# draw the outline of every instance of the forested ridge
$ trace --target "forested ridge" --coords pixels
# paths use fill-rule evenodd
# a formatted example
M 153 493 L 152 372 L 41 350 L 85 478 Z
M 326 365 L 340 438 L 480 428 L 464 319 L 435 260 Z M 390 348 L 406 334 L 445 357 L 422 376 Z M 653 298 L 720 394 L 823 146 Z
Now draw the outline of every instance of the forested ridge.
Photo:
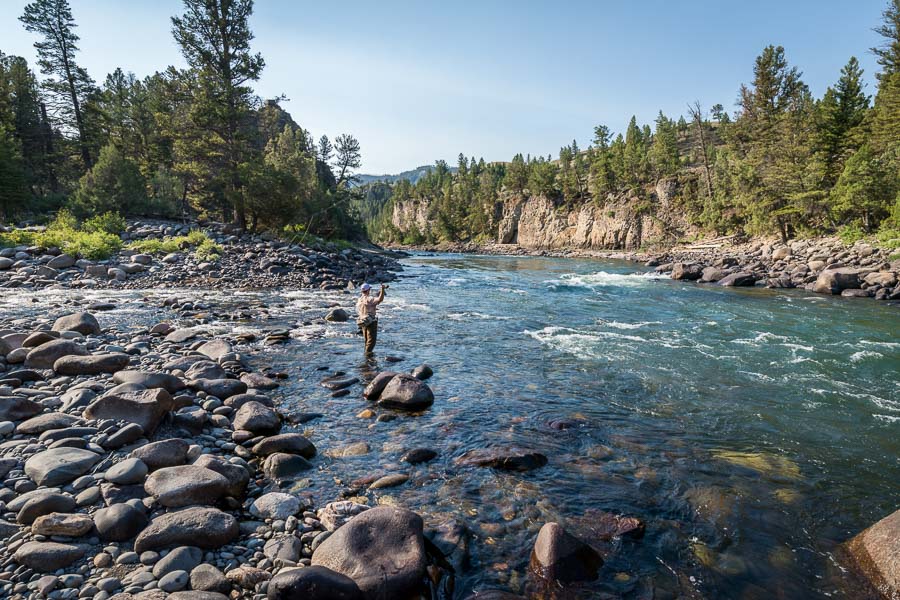
M 561 148 L 557 156 L 516 156 L 508 163 L 489 163 L 459 154 L 455 174 L 443 160 L 417 182 L 375 183 L 370 186 L 365 211 L 373 216 L 367 227 L 375 239 L 412 244 L 494 240 L 503 199 L 542 196 L 551 198 L 561 212 L 591 202 L 601 206 L 617 197 L 632 197 L 635 212 L 653 211 L 653 191 L 657 182 L 668 177 L 677 180 L 678 200 L 687 221 L 709 234 L 779 235 L 782 239 L 838 232 L 848 241 L 867 235 L 877 236 L 884 245 L 897 246 L 900 226 L 900 0 L 890 1 L 876 30 L 883 38 L 883 44 L 871 50 L 878 61 L 877 89 L 870 95 L 857 58 L 851 56 L 834 83 L 821 98 L 814 98 L 797 67 L 792 65 L 783 46 L 767 46 L 755 60 L 753 80 L 739 89 L 736 110 L 731 113 L 720 103 L 706 111 L 698 101 L 688 106 L 685 117 L 671 118 L 660 112 L 652 126 L 632 118 L 624 132 L 616 134 L 606 125 L 596 126 L 591 146 L 582 150 L 575 141 Z M 395 205 L 412 201 L 426 202 L 430 227 L 425 231 L 413 223 L 399 228 L 391 221 Z
M 251 49 L 253 35 L 247 23 L 254 7 L 252 0 L 216 1 L 184 0 L 182 14 L 171 17 L 172 33 L 189 67 L 182 69 L 170 66 L 143 77 L 117 69 L 99 83 L 79 63 L 77 23 L 67 0 L 36 0 L 27 5 L 19 19 L 23 27 L 37 36 L 38 65 L 30 65 L 23 57 L 0 53 L 0 222 L 27 219 L 46 220 L 62 208 L 80 218 L 111 212 L 124 216 L 209 217 L 246 228 L 293 232 L 310 231 L 324 237 L 352 238 L 360 232 L 357 220 L 349 216 L 350 184 L 361 163 L 360 143 L 350 134 L 316 139 L 279 106 L 284 98 L 264 100 L 256 96 L 252 87 L 266 65 L 263 57 Z

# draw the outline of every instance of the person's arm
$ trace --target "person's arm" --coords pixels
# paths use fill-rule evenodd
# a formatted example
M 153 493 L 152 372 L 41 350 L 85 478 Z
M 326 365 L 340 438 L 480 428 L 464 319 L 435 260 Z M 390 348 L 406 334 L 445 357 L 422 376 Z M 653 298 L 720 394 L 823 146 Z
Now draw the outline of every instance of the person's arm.
M 376 301 L 376 305 L 382 303 L 385 297 L 385 289 L 386 289 L 384 284 L 382 284 L 381 287 L 380 293 Z

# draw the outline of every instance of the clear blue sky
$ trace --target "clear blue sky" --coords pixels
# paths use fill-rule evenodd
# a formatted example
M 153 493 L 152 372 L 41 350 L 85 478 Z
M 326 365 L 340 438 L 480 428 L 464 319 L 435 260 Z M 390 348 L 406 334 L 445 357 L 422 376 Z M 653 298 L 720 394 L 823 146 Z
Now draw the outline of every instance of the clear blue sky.
M 317 136 L 352 132 L 362 143 L 365 173 L 394 173 L 442 158 L 454 164 L 459 152 L 492 160 L 509 160 L 515 153 L 554 154 L 573 139 L 586 147 L 596 124 L 603 123 L 620 132 L 634 113 L 640 122 L 651 122 L 661 108 L 669 117 L 684 113 L 686 104 L 698 98 L 707 107 L 720 102 L 732 111 L 740 84 L 751 79 L 754 59 L 767 44 L 783 45 L 791 63 L 799 67 L 814 94 L 820 96 L 852 54 L 860 59 L 873 95 L 876 64 L 868 49 L 881 41 L 871 29 L 878 24 L 887 0 L 619 1 L 530 2 L 526 0 L 459 0 L 455 2 L 388 1 L 298 2 L 290 0 L 258 0 L 251 24 L 256 36 L 254 46 L 268 63 L 256 90 L 263 98 L 285 93 L 291 101 L 283 105 L 299 123 Z M 171 64 L 184 64 L 170 33 L 170 16 L 181 11 L 181 0 L 70 0 L 81 38 L 79 61 L 99 83 L 118 66 L 142 77 Z M 34 60 L 33 39 L 17 20 L 27 0 L 0 0 L 0 50 Z

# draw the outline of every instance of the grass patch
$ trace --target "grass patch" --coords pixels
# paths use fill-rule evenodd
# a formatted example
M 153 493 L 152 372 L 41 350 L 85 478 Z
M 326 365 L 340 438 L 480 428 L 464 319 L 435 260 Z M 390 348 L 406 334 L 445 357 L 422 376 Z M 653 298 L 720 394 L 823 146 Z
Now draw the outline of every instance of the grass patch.
M 166 254 L 178 252 L 194 247 L 194 255 L 200 260 L 210 261 L 219 259 L 223 251 L 222 247 L 209 238 L 207 234 L 199 230 L 192 230 L 187 235 L 160 239 L 153 239 L 137 240 L 128 244 L 128 248 L 136 252 L 148 254 Z
M 81 224 L 75 218 L 72 214 L 65 210 L 60 212 L 44 231 L 38 231 L 17 229 L 7 233 L 0 233 L 0 247 L 33 246 L 47 249 L 58 248 L 64 253 L 91 260 L 99 260 L 106 259 L 120 250 L 123 246 L 117 231 L 124 229 L 124 221 L 117 215 L 108 213 Z M 115 231 L 120 223 L 122 227 Z

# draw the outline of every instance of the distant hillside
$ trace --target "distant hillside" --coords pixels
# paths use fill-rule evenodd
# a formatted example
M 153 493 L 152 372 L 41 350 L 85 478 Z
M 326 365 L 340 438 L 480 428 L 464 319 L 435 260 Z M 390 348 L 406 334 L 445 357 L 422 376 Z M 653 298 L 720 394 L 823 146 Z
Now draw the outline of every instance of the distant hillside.
M 435 165 L 424 165 L 411 170 L 405 171 L 398 174 L 392 175 L 387 174 L 383 175 L 378 175 L 364 174 L 356 176 L 356 186 L 362 186 L 375 182 L 394 183 L 403 179 L 407 179 L 413 184 L 417 183 L 419 179 L 432 170 Z M 457 169 L 455 167 L 451 167 L 450 171 L 455 173 Z

